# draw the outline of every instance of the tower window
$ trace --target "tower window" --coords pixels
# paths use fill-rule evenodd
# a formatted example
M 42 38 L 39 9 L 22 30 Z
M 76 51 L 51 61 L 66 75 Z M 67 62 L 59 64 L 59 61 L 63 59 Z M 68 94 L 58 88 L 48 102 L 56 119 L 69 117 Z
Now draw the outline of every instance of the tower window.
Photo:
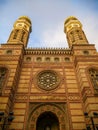
M 85 50 L 83 52 L 84 55 L 89 55 L 89 51 Z
M 89 70 L 90 78 L 94 87 L 94 89 L 98 90 L 98 70 L 92 68 L 90 69 Z
M 78 24 L 74 24 L 73 27 L 78 27 Z
M 22 24 L 18 24 L 18 26 L 22 26 Z
M 59 62 L 59 58 L 57 57 L 55 57 L 54 60 L 55 62 Z
M 43 61 L 42 60 L 42 58 L 41 57 L 37 57 L 36 61 L 37 60 L 39 62 Z
M 82 33 L 82 31 L 78 30 L 77 29 L 78 36 L 80 40 L 83 40 Z
M 25 28 L 28 28 L 26 27 L 28 26 L 24 25 Z
M 27 57 L 26 60 L 26 61 L 30 62 L 28 61 L 31 61 L 31 57 Z
M 47 56 L 45 60 L 48 62 L 50 61 L 50 58 L 48 57 Z
M 13 39 L 16 39 L 18 35 L 19 30 L 15 30 L 14 34 Z
M 9 55 L 13 54 L 12 53 L 12 50 L 8 50 L 5 52 Z
M 65 59 L 66 62 L 69 62 L 70 60 L 69 56 L 68 58 L 67 56 Z
M 22 33 L 21 39 L 22 43 L 24 40 L 25 34 L 24 30 Z
M 74 34 L 72 31 L 70 34 L 71 41 L 74 42 L 75 41 Z
M 3 88 L 6 77 L 7 69 L 3 67 L 0 67 L 0 94 L 2 90 L 2 88 Z

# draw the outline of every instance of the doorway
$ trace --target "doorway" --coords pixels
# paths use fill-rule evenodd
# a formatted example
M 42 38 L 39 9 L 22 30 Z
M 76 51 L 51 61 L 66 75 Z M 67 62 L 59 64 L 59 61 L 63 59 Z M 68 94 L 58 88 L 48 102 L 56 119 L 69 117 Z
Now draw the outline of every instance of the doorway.
M 40 115 L 37 120 L 36 126 L 36 130 L 59 130 L 59 122 L 57 117 L 54 113 L 47 111 L 49 112 L 45 112 Z

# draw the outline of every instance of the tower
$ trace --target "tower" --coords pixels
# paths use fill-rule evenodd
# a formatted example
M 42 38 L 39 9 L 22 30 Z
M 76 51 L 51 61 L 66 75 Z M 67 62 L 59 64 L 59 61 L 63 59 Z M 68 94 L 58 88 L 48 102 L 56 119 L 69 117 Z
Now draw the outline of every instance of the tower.
M 13 27 L 14 27 L 7 42 L 9 44 L 23 44 L 26 48 L 28 40 L 30 32 L 31 32 L 31 23 L 30 19 L 26 16 L 22 16 L 15 22 Z
M 88 44 L 88 41 L 83 30 L 82 29 L 82 25 L 80 21 L 76 18 L 72 16 L 71 16 L 68 18 L 67 19 L 64 24 L 64 31 L 66 34 L 67 40 L 70 48 L 73 44 Z

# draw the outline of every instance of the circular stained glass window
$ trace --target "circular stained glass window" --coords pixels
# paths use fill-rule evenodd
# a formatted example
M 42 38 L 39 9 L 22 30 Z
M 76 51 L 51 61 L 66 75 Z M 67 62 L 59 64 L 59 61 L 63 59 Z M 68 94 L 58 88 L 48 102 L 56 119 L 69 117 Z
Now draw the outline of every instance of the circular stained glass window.
M 58 86 L 59 82 L 59 78 L 57 73 L 53 71 L 49 70 L 45 70 L 45 71 L 40 72 L 38 75 L 37 81 L 38 85 L 41 89 L 48 90 L 50 90 L 54 89 Z

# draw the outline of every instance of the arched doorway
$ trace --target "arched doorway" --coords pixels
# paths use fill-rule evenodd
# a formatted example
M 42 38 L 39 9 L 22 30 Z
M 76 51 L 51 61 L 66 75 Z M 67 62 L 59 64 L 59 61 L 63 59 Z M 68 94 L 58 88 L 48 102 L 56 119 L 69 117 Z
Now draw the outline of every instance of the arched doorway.
M 49 111 L 42 113 L 38 118 L 36 124 L 36 130 L 59 130 L 59 123 L 58 119 L 55 114 Z
M 54 125 L 51 127 L 50 127 L 52 123 L 51 123 L 50 124 L 50 125 L 47 123 L 48 124 L 44 127 L 42 128 L 47 128 L 46 130 L 69 130 L 69 124 L 67 116 L 66 109 L 63 109 L 64 107 L 65 106 L 61 107 L 62 106 L 60 103 L 60 107 L 58 103 L 57 104 L 55 103 L 50 103 L 44 104 L 46 103 L 42 103 L 40 104 L 35 104 L 35 107 L 34 104 L 32 106 L 30 110 L 31 110 L 30 114 L 29 115 L 27 127 L 27 130 L 37 130 L 42 130 L 41 127 L 43 127 L 39 124 L 42 124 L 40 123 L 43 118 L 43 122 L 45 122 L 44 117 L 47 121 L 47 122 L 51 122 L 49 121 L 51 120 L 55 122 L 55 123 L 52 124 L 56 124 Z M 47 116 L 45 115 L 49 115 L 50 116 L 50 120 L 48 120 Z M 40 128 L 40 129 L 39 128 L 38 126 L 40 126 Z M 57 126 L 55 127 L 53 127 L 53 126 Z M 46 129 L 43 129 L 44 130 Z

